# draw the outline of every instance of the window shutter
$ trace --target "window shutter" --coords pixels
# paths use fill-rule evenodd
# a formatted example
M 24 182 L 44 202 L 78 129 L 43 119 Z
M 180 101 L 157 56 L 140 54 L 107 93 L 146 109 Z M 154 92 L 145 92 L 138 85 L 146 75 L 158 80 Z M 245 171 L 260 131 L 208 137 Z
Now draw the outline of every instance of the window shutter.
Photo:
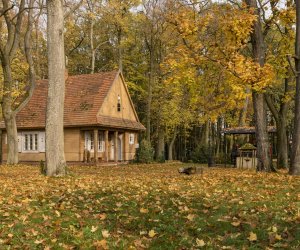
M 45 132 L 43 131 L 44 132 L 39 132 L 38 137 L 38 151 L 41 152 L 45 152 Z
M 23 145 L 22 141 L 23 143 L 22 137 L 22 133 L 18 133 L 18 152 L 22 152 L 22 143 Z

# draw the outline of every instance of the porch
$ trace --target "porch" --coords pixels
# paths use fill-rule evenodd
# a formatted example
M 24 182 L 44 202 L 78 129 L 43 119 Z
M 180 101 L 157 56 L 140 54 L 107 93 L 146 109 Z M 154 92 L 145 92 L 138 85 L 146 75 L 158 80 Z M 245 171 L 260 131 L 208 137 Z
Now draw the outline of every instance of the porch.
M 81 147 L 82 157 L 82 161 L 86 163 L 93 163 L 96 165 L 101 163 L 116 162 L 128 161 L 133 160 L 135 153 L 137 142 L 137 134 L 133 132 L 124 131 L 120 130 L 119 131 L 113 130 L 94 128 L 95 129 L 85 130 L 81 131 L 81 139 L 83 136 L 84 142 L 83 147 Z

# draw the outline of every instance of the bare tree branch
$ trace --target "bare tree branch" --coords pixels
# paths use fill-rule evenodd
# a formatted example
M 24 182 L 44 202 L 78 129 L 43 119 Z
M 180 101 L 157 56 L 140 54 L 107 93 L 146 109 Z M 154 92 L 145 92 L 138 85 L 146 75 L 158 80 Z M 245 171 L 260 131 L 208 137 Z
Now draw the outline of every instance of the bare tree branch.
M 65 12 L 64 19 L 66 19 L 73 13 L 82 5 L 83 1 L 84 0 L 79 0 L 81 1 L 77 4 L 66 13 Z
M 4 16 L 6 13 L 15 7 L 14 3 L 12 6 L 8 8 L 3 10 L 3 8 L 0 12 L 0 17 Z
M 26 59 L 29 65 L 29 79 L 30 85 L 29 90 L 27 94 L 27 96 L 20 105 L 14 111 L 16 115 L 23 107 L 25 107 L 31 98 L 36 84 L 34 62 L 32 56 L 32 50 L 31 45 L 32 47 L 31 35 L 33 28 L 34 20 L 32 11 L 33 9 L 34 0 L 30 0 L 29 4 L 28 19 L 27 29 L 25 34 L 24 41 L 25 49 L 25 53 Z
M 291 60 L 291 55 L 287 55 L 287 59 L 290 67 L 292 71 L 294 76 L 295 76 L 296 78 L 297 74 L 293 66 L 293 64 Z

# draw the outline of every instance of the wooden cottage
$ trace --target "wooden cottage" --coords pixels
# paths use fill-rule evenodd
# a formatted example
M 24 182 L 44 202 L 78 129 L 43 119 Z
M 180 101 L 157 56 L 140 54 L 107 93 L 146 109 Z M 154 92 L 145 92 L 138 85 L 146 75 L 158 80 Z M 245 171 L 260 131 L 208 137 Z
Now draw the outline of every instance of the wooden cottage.
M 138 146 L 138 131 L 145 130 L 144 126 L 140 123 L 123 77 L 119 71 L 71 76 L 67 76 L 66 82 L 64 114 L 64 144 L 66 161 L 71 162 L 78 162 L 87 160 L 88 155 L 92 161 L 101 161 L 105 162 L 112 161 L 129 161 L 134 159 L 136 150 Z M 19 160 L 22 162 L 31 162 L 45 160 L 45 123 L 48 80 L 40 80 L 37 84 L 32 97 L 29 102 L 17 115 L 18 140 L 19 144 Z M 2 121 L 2 158 L 4 162 L 7 158 L 7 139 L 4 124 Z

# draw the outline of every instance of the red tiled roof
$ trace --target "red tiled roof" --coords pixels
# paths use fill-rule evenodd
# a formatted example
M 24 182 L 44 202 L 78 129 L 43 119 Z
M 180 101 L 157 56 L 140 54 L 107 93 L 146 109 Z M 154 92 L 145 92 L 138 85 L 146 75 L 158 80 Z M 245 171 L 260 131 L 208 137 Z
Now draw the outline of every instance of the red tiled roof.
M 111 72 L 105 72 L 92 74 L 69 76 L 66 82 L 64 112 L 64 126 L 68 127 L 75 126 L 92 126 L 101 125 L 110 127 L 125 128 L 139 130 L 145 130 L 144 126 L 139 122 L 107 117 L 104 119 L 97 117 L 97 113 L 102 105 L 107 94 L 116 77 L 118 76 L 119 72 L 115 71 Z M 37 82 L 33 95 L 28 103 L 17 115 L 17 128 L 45 128 L 46 107 L 48 86 L 48 80 L 42 80 Z

